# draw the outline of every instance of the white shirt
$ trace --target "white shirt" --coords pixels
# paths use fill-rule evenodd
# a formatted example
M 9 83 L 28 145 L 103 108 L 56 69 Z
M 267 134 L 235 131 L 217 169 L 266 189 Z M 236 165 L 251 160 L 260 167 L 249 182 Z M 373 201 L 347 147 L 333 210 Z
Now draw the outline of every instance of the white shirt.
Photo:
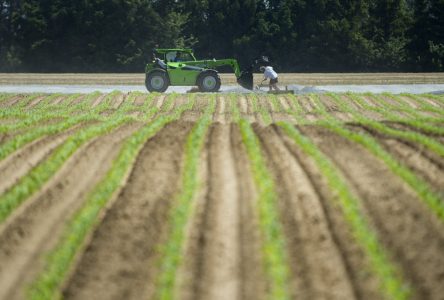
M 276 72 L 275 72 L 271 66 L 267 66 L 266 68 L 265 66 L 264 77 L 267 79 L 274 79 L 278 78 L 278 76 Z

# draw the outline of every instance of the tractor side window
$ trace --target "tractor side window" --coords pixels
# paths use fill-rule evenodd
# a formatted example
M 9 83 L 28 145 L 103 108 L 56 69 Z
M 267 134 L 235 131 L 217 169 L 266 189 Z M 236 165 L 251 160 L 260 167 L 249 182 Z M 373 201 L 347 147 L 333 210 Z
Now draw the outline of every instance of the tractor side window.
M 176 52 L 169 52 L 167 53 L 166 54 L 166 60 L 169 62 L 174 62 L 176 57 Z
M 181 59 L 184 61 L 194 61 L 194 60 L 190 54 L 188 53 L 181 53 Z

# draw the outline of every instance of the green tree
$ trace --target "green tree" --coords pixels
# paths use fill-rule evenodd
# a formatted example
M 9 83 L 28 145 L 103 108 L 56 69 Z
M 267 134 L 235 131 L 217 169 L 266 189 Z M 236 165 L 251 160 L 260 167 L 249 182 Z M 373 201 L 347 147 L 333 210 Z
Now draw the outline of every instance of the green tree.
M 444 71 L 444 0 L 416 0 L 414 3 L 414 25 L 410 33 L 412 40 L 409 46 L 411 53 L 412 62 L 416 71 Z
M 20 55 L 21 49 L 17 46 L 15 38 L 16 38 L 18 33 L 18 28 L 14 25 L 16 24 L 15 20 L 19 17 L 18 9 L 18 5 L 17 1 L 3 0 L 0 3 L 0 70 L 7 71 L 12 71 L 18 68 L 21 64 Z

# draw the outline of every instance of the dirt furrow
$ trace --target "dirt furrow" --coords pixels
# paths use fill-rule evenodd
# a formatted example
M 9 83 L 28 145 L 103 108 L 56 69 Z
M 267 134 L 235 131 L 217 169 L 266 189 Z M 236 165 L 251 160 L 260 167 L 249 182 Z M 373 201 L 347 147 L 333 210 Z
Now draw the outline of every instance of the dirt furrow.
M 217 99 L 216 112 L 215 110 L 213 121 L 221 123 L 225 123 L 225 101 L 226 101 L 223 96 L 218 96 Z
M 181 95 L 174 99 L 174 103 L 172 109 L 170 110 L 174 110 L 182 106 L 183 105 L 187 104 L 189 100 L 186 96 Z
M 297 97 L 293 95 L 285 95 L 287 96 L 282 96 L 287 102 L 289 106 L 291 111 L 296 112 L 300 111 L 298 109 L 300 106 L 302 110 L 302 107 L 300 105 Z
M 27 96 L 18 94 L 20 95 L 12 95 L 12 97 L 8 97 L 8 98 L 0 102 L 0 107 L 3 108 L 9 108 L 13 106 L 19 102 L 20 100 L 24 100 Z
M 267 283 L 265 279 L 261 249 L 262 245 L 259 228 L 259 223 L 257 211 L 257 195 L 248 158 L 238 125 L 232 123 L 231 128 L 231 143 L 233 154 L 235 160 L 236 174 L 239 189 L 238 193 L 240 201 L 239 207 L 240 221 L 240 227 L 241 263 L 240 268 L 242 281 L 241 290 L 241 299 L 261 300 L 266 298 Z
M 428 97 L 424 95 L 420 95 L 420 100 L 418 101 L 423 101 L 430 105 L 431 105 L 437 108 L 444 108 L 443 102 L 437 101 Z
M 291 107 L 286 97 L 284 96 L 277 96 L 277 98 L 280 104 L 284 111 L 287 111 L 291 109 Z
M 442 283 L 444 271 L 444 226 L 407 185 L 398 177 L 391 172 L 386 165 L 361 146 L 336 135 L 326 129 L 305 127 L 301 130 L 312 139 L 326 155 L 330 157 L 345 175 L 355 193 L 362 199 L 362 206 L 369 219 L 377 231 L 380 240 L 391 255 L 392 260 L 398 263 L 407 279 L 412 285 L 415 291 L 413 299 L 440 299 L 444 293 L 444 287 Z
M 85 126 L 85 124 L 74 127 L 62 133 L 50 136 L 46 136 L 30 143 L 21 148 L 0 162 L 0 172 L 2 180 L 0 182 L 0 194 L 4 193 L 4 192 L 16 183 L 21 177 L 25 175 L 40 162 L 48 156 L 56 147 L 60 145 L 72 134 L 81 128 Z
M 165 95 L 160 95 L 162 96 L 158 96 L 157 99 L 156 105 L 157 109 L 161 110 L 164 105 L 166 97 L 168 96 Z
M 233 157 L 231 152 L 230 137 L 230 126 L 214 125 L 211 131 L 209 139 L 209 156 L 208 193 L 206 197 L 204 214 L 201 216 L 205 219 L 200 226 L 200 246 L 193 255 L 197 255 L 200 261 L 200 270 L 196 271 L 197 290 L 192 299 L 240 299 L 240 282 L 239 273 L 240 258 L 239 207 L 239 198 Z
M 444 134 L 442 133 L 432 133 L 424 129 L 416 127 L 413 125 L 406 123 L 402 121 L 385 121 L 381 123 L 383 123 L 388 127 L 399 130 L 406 131 L 416 132 L 429 137 L 432 138 L 439 140 L 444 138 Z M 437 124 L 433 124 L 434 127 L 437 127 Z
M 80 95 L 71 100 L 71 102 L 67 105 L 72 106 L 79 104 L 87 99 L 88 96 L 86 94 L 84 95 Z
M 347 270 L 342 251 L 336 242 L 336 238 L 330 228 L 330 222 L 327 217 L 322 201 L 318 193 L 298 161 L 294 158 L 276 132 L 272 127 L 263 128 L 256 126 L 255 130 L 264 146 L 269 164 L 278 184 L 279 198 L 279 204 L 287 239 L 292 275 L 292 282 L 293 298 L 298 299 L 356 299 L 351 277 Z
M 344 122 L 349 122 L 353 121 L 353 115 L 350 113 L 341 111 L 337 104 L 331 99 L 333 98 L 321 94 L 319 97 L 320 101 L 325 108 L 328 113 L 337 119 Z M 361 113 L 367 115 L 368 111 L 363 112 Z
M 257 218 L 253 210 L 255 194 L 253 183 L 249 170 L 247 158 L 242 147 L 240 135 L 236 126 L 216 124 L 210 130 L 207 146 L 207 156 L 206 165 L 202 165 L 202 174 L 207 178 L 205 188 L 196 201 L 195 213 L 190 225 L 185 255 L 185 264 L 180 273 L 181 279 L 179 298 L 183 300 L 200 299 L 263 299 L 265 294 L 265 282 L 262 277 L 259 236 Z
M 341 99 L 345 104 L 347 106 L 351 109 L 356 111 L 357 112 L 361 115 L 369 119 L 376 120 L 383 120 L 384 118 L 380 113 L 361 107 L 363 106 L 352 99 L 352 98 L 346 95 L 340 97 Z M 371 101 L 366 101 L 366 102 L 369 106 L 376 107 L 377 105 L 372 103 Z M 352 113 L 346 113 L 350 119 L 351 122 L 354 118 Z M 329 96 L 320 96 L 322 97 L 331 99 L 331 97 Z
M 94 108 L 101 104 L 108 95 L 109 94 L 102 94 L 98 96 L 93 102 L 91 106 L 93 108 Z
M 410 108 L 415 109 L 419 109 L 420 107 L 420 105 L 412 99 L 408 97 L 400 95 L 397 95 L 399 96 L 395 96 L 400 100 L 401 103 L 397 103 L 397 105 L 401 105 L 402 106 L 403 104 L 407 104 Z M 384 99 L 390 98 L 390 96 L 382 95 L 380 95 L 381 98 Z
M 377 279 L 369 273 L 370 267 L 368 259 L 362 249 L 356 242 L 349 225 L 346 221 L 343 213 L 336 201 L 335 197 L 332 193 L 325 178 L 321 173 L 316 163 L 309 157 L 297 146 L 294 143 L 290 137 L 278 127 L 274 126 L 275 130 L 279 135 L 288 150 L 304 170 L 304 172 L 318 194 L 323 206 L 325 215 L 330 225 L 331 234 L 342 254 L 345 266 L 350 278 L 355 294 L 358 299 L 366 299 L 370 300 L 377 299 L 382 299 Z
M 440 192 L 444 195 L 444 169 L 441 169 L 426 157 L 419 152 L 405 144 L 397 140 L 393 139 L 388 139 L 386 140 L 380 140 L 389 152 L 397 158 L 401 162 L 423 178 L 433 186 L 436 190 Z
M 296 99 L 299 103 L 306 115 L 307 114 L 312 113 L 313 109 L 310 102 L 309 102 L 307 97 L 305 96 L 297 96 Z
M 140 125 L 124 125 L 111 133 L 97 138 L 79 149 L 65 164 L 57 174 L 34 196 L 19 207 L 0 229 L 0 299 L 24 299 L 24 289 L 43 267 L 44 254 L 54 246 L 63 229 L 62 224 L 80 207 L 88 192 L 94 187 L 109 168 L 118 151 L 122 141 L 137 129 Z
M 248 105 L 246 97 L 242 96 L 237 99 L 238 100 L 239 110 L 241 114 L 243 114 L 247 115 L 248 113 Z
M 33 100 L 28 104 L 27 104 L 26 108 L 28 109 L 33 108 L 44 100 L 47 96 L 42 96 L 38 97 Z
M 395 138 L 384 134 L 368 126 L 360 124 L 349 124 L 351 129 L 358 132 L 363 131 L 372 135 L 380 140 L 388 140 L 395 139 L 400 142 L 410 147 L 420 153 L 424 156 L 431 161 L 441 169 L 444 169 L 444 158 L 438 154 L 428 149 L 424 146 L 410 141 L 405 140 L 401 138 Z M 437 139 L 436 137 L 433 138 Z
M 157 246 L 165 241 L 168 225 L 167 215 L 173 199 L 178 190 L 182 156 L 186 136 L 192 127 L 192 123 L 176 122 L 168 125 L 146 143 L 137 160 L 127 183 L 113 204 L 108 209 L 102 221 L 94 232 L 90 242 L 75 268 L 74 272 L 63 293 L 65 299 L 150 299 L 155 288 L 156 262 L 158 258 Z
M 141 94 L 143 95 L 138 95 L 134 97 L 133 104 L 133 105 L 138 106 L 143 106 L 147 97 L 145 94 Z M 153 102 L 155 101 L 154 99 Z
M 114 109 L 118 109 L 120 106 L 125 100 L 128 96 L 128 94 L 120 94 L 115 97 L 114 98 L 112 104 L 112 108 Z
M 61 95 L 63 96 L 60 96 L 55 99 L 51 102 L 51 105 L 60 105 L 66 98 L 67 100 L 67 96 L 65 95 Z
M 241 97 L 237 98 L 237 102 L 239 110 L 240 116 L 245 119 L 249 120 L 250 122 L 254 122 L 256 119 L 255 113 L 253 111 L 253 107 L 251 101 L 248 97 L 244 96 L 239 96 Z

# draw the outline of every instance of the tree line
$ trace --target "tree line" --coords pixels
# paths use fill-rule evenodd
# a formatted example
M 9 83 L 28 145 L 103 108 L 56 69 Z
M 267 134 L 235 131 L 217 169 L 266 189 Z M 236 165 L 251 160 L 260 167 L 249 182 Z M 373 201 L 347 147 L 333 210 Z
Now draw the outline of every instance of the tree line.
M 444 0 L 182 0 L 0 0 L 0 72 L 143 72 L 145 64 L 152 59 L 151 50 L 156 47 L 192 47 L 199 58 L 237 58 L 244 67 L 261 55 L 269 56 L 274 67 L 281 72 L 363 72 L 386 71 L 444 71 Z

